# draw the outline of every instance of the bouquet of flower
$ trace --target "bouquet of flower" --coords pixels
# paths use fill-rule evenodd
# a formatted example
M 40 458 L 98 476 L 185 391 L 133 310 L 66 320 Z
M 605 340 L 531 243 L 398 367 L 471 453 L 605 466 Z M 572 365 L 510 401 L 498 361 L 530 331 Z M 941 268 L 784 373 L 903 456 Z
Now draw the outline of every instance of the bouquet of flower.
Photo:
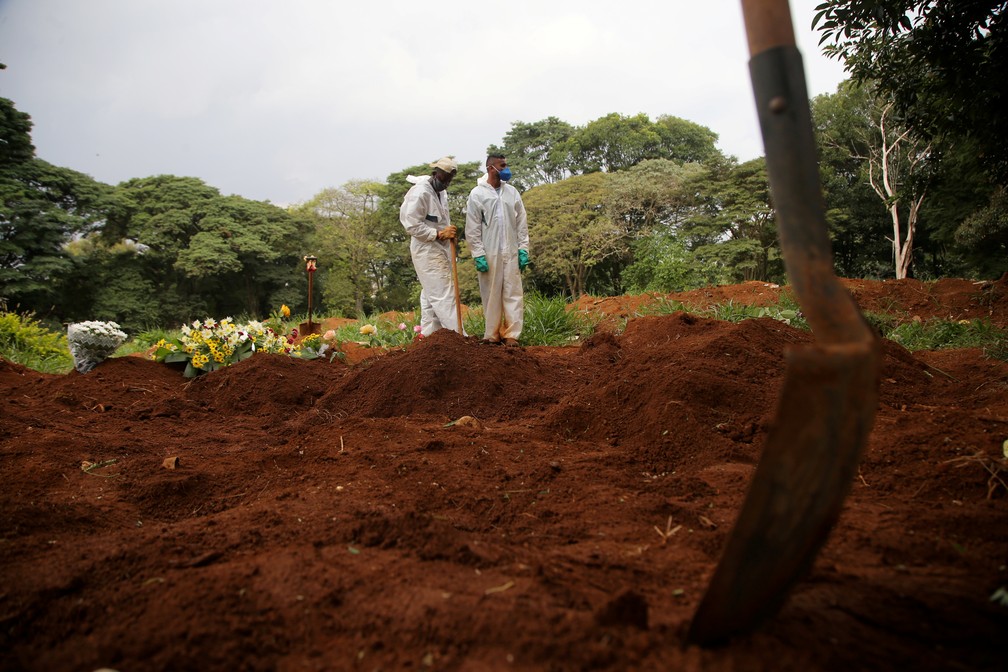
M 151 358 L 157 361 L 169 363 L 186 362 L 185 377 L 191 377 L 223 367 L 245 359 L 255 352 L 297 354 L 293 335 L 289 337 L 278 334 L 273 327 L 258 321 L 251 321 L 245 324 L 237 324 L 229 317 L 219 321 L 209 318 L 202 321 L 197 320 L 181 328 L 181 336 L 170 340 L 162 339 L 156 343 Z
M 67 329 L 67 335 L 69 346 L 74 362 L 75 369 L 81 373 L 87 373 L 113 353 L 126 340 L 126 334 L 122 331 L 117 323 L 109 321 L 87 321 L 70 324 Z

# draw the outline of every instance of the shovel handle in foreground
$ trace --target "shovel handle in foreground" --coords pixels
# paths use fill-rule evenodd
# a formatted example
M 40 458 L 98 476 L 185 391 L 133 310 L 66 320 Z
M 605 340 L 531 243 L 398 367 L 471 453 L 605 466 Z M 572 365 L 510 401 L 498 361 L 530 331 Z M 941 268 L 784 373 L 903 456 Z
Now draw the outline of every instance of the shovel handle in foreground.
M 779 610 L 793 585 L 807 573 L 836 521 L 849 490 L 874 419 L 877 401 L 879 345 L 853 300 L 834 275 L 803 66 L 795 41 L 788 0 L 741 0 L 750 50 L 750 72 L 765 149 L 768 175 L 788 280 L 817 341 L 815 345 L 785 350 L 785 378 L 774 421 L 740 513 L 707 590 L 690 625 L 687 641 L 702 645 L 715 645 L 751 631 Z
M 464 334 L 462 323 L 462 316 L 460 294 L 460 290 L 458 278 L 456 256 L 457 258 L 457 246 L 456 237 L 451 239 L 451 262 L 457 322 L 457 330 L 459 334 Z

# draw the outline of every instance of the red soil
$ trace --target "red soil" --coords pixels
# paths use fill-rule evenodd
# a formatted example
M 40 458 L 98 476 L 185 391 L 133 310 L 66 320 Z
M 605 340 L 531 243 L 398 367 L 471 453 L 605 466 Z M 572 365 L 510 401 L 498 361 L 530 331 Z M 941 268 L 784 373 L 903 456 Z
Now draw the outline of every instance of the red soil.
M 912 353 L 886 342 L 877 418 L 859 472 L 838 524 L 807 578 L 796 586 L 778 616 L 754 633 L 715 650 L 683 645 L 685 632 L 724 546 L 774 415 L 785 347 L 810 341 L 810 335 L 768 318 L 733 324 L 680 314 L 632 319 L 622 334 L 602 331 L 577 348 L 490 346 L 443 331 L 399 351 L 378 353 L 355 365 L 262 355 L 190 381 L 170 367 L 135 357 L 108 360 L 88 374 L 44 375 L 0 360 L 0 461 L 5 484 L 0 499 L 0 670 L 86 671 L 104 667 L 120 670 L 733 670 L 1002 670 L 1008 610 L 988 598 L 1008 581 L 1008 467 L 1001 454 L 1008 432 L 1008 364 L 969 350 Z M 994 283 L 847 282 L 862 308 L 919 317 L 1008 319 L 1008 279 Z M 775 303 L 779 288 L 749 283 L 674 296 L 685 302 Z M 632 317 L 640 297 L 579 301 L 578 308 Z M 480 424 L 451 423 L 468 414 Z

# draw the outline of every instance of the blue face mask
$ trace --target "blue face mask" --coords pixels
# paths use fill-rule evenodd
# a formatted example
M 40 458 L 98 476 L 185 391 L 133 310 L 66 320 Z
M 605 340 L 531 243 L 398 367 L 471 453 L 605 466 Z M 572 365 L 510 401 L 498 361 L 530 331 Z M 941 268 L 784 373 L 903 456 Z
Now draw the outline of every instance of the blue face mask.
M 502 170 L 498 171 L 499 176 L 501 180 L 506 182 L 510 180 L 512 176 L 511 168 L 506 167 Z

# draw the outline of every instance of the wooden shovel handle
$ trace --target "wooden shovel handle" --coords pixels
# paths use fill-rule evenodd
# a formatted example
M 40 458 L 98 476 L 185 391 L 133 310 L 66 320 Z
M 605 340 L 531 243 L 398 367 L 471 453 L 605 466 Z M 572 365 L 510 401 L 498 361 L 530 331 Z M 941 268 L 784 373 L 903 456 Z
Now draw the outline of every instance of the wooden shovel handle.
M 750 53 L 751 57 L 773 47 L 795 45 L 795 40 L 789 4 L 787 0 L 741 0 L 742 8 Z
M 457 256 L 457 244 L 455 238 L 451 238 L 451 260 L 455 300 L 457 321 L 457 330 L 459 334 L 463 334 L 461 303 L 460 298 L 460 290 L 458 278 L 456 258 Z

